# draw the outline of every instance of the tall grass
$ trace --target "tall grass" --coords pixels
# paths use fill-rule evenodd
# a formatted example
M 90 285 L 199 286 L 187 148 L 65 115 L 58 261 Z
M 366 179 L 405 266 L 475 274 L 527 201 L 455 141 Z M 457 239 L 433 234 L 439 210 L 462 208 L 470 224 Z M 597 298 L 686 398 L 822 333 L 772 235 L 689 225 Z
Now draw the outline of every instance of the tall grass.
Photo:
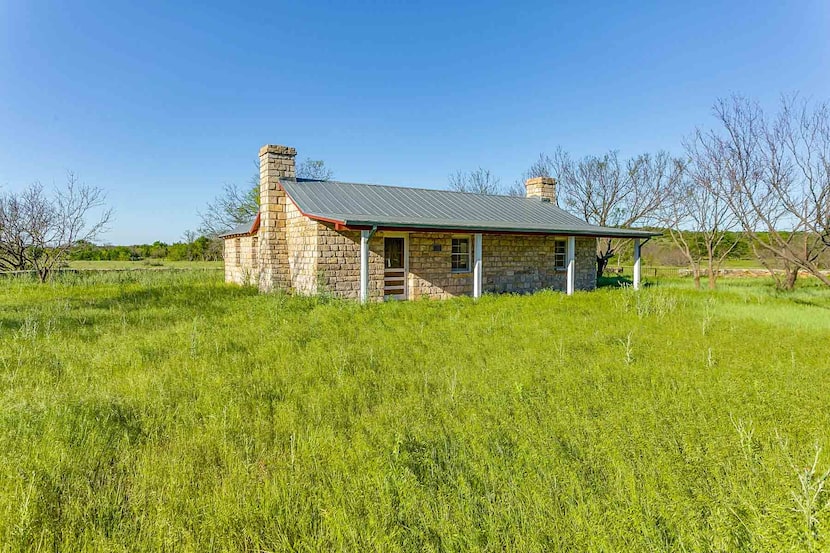
M 16 279 L 0 282 L 0 550 L 210 550 L 547 551 L 797 551 L 830 549 L 828 495 L 824 485 L 830 465 L 830 363 L 826 352 L 830 327 L 830 295 L 809 289 L 784 297 L 764 287 L 736 285 L 715 293 L 696 293 L 676 283 L 642 290 L 608 289 L 567 297 L 557 293 L 368 305 L 324 299 L 266 295 L 220 283 L 217 275 L 181 273 L 113 274 L 42 286 Z

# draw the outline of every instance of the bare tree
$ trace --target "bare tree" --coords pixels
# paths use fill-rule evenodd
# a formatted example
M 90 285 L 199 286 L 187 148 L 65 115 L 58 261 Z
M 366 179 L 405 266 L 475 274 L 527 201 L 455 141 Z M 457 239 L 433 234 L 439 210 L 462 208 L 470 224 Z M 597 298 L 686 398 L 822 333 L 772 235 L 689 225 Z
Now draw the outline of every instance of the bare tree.
M 716 101 L 713 111 L 722 129 L 699 134 L 699 143 L 706 155 L 722 164 L 724 173 L 722 192 L 748 238 L 758 258 L 770 272 L 780 289 L 793 289 L 800 270 L 808 272 L 825 284 L 830 285 L 830 276 L 822 272 L 820 259 L 830 246 L 830 112 L 824 103 L 813 106 L 794 97 L 782 98 L 780 112 L 773 118 L 768 118 L 757 102 L 736 96 Z
M 11 256 L 3 255 L 6 265 L 16 269 L 31 269 L 35 271 L 41 282 L 45 282 L 56 267 L 62 263 L 71 249 L 81 242 L 92 242 L 105 231 L 112 216 L 112 210 L 105 206 L 105 195 L 102 189 L 81 184 L 75 174 L 70 172 L 65 187 L 57 189 L 50 198 L 39 183 L 33 184 L 20 193 L 6 193 L 0 201 L 0 225 L 2 229 L 0 251 L 15 252 Z M 96 215 L 91 223 L 88 219 L 91 215 Z
M 689 158 L 682 178 L 675 179 L 667 199 L 659 211 L 661 223 L 668 229 L 671 239 L 689 265 L 693 275 L 695 288 L 700 289 L 702 272 L 705 266 L 708 277 L 708 287 L 714 290 L 723 263 L 738 243 L 733 239 L 737 221 L 726 198 L 722 195 L 723 169 L 719 159 L 711 157 L 704 149 L 700 149 L 697 135 L 694 140 L 687 142 L 685 146 Z
M 322 160 L 314 160 L 307 158 L 296 167 L 296 174 L 298 178 L 301 178 L 326 181 L 332 179 L 334 175 L 333 171 L 329 168 L 325 166 L 325 162 Z
M 253 162 L 256 169 L 249 179 L 247 185 L 241 187 L 233 183 L 225 183 L 221 193 L 211 201 L 207 203 L 205 210 L 197 212 L 201 220 L 199 231 L 206 236 L 215 237 L 241 224 L 248 223 L 254 219 L 259 210 L 260 195 L 259 184 L 260 177 L 259 172 L 259 160 Z
M 259 188 L 257 175 L 255 185 L 251 184 L 246 187 L 240 187 L 235 184 L 226 183 L 223 187 L 222 193 L 207 204 L 206 209 L 198 213 L 201 219 L 199 231 L 207 236 L 216 236 L 238 225 L 249 222 L 254 219 L 259 210 Z
M 471 171 L 459 171 L 449 176 L 448 188 L 453 191 L 489 195 L 496 195 L 502 193 L 500 179 L 494 176 L 489 170 L 480 167 Z
M 682 174 L 682 163 L 663 151 L 653 156 L 646 154 L 622 161 L 615 150 L 600 156 L 589 156 L 575 162 L 564 150 L 558 149 L 547 161 L 549 175 L 557 179 L 558 204 L 594 225 L 626 228 L 631 226 L 657 223 L 657 213 Z M 609 261 L 628 240 L 605 238 L 597 240 L 597 276 L 602 276 Z
M 201 220 L 199 231 L 206 236 L 216 236 L 225 232 L 238 225 L 250 222 L 254 219 L 259 211 L 260 194 L 259 185 L 259 162 L 255 161 L 256 171 L 249 180 L 247 186 L 241 186 L 231 183 L 224 184 L 222 192 L 210 202 L 206 206 L 205 210 L 198 213 Z M 333 171 L 326 167 L 324 161 L 307 159 L 296 167 L 296 177 L 318 180 L 330 180 L 333 176 Z
M 500 179 L 492 174 L 490 170 L 479 167 L 479 168 L 469 171 L 459 171 L 449 176 L 449 189 L 454 191 L 490 195 L 496 195 L 501 193 L 501 188 Z
M 6 193 L 0 196 L 0 270 L 7 271 L 18 271 L 26 269 L 28 263 L 25 224 L 23 217 L 24 206 L 20 195 Z

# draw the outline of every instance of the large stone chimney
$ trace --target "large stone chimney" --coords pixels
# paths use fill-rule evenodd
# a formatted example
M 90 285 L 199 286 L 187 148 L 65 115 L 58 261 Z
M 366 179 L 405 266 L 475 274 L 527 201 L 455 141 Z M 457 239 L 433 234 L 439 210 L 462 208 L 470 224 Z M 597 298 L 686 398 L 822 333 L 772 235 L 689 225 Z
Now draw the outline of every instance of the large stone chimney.
M 529 198 L 539 198 L 544 201 L 556 204 L 557 200 L 556 195 L 556 180 L 551 177 L 535 177 L 527 180 L 525 184 L 526 190 L 526 196 Z
M 259 151 L 260 173 L 260 213 L 259 250 L 260 271 L 259 288 L 264 291 L 270 291 L 276 289 L 286 289 L 290 287 L 288 256 L 285 232 L 286 216 L 285 210 L 287 198 L 279 182 L 280 178 L 295 178 L 295 166 L 296 148 L 278 145 L 265 145 Z

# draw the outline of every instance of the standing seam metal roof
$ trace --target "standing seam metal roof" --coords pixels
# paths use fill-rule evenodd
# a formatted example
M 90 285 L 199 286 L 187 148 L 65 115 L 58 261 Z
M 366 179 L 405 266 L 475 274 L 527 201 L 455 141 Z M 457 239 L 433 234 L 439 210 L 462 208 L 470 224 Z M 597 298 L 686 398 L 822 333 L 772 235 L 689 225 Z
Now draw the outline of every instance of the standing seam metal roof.
M 589 236 L 644 238 L 660 235 L 652 231 L 593 226 L 553 204 L 534 198 L 479 194 L 427 189 L 303 179 L 281 179 L 280 184 L 302 213 L 309 217 L 339 222 L 348 226 L 373 226 L 395 228 L 414 228 L 452 230 L 565 234 Z
M 259 213 L 256 217 L 249 222 L 240 224 L 217 236 L 221 238 L 228 238 L 253 234 L 258 230 L 259 222 Z

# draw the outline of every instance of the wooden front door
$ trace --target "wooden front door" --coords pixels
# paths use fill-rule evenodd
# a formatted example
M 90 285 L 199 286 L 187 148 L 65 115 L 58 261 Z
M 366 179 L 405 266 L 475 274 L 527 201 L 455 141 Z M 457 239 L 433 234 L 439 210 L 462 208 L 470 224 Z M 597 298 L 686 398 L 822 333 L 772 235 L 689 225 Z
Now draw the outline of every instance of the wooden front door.
M 403 237 L 384 237 L 384 299 L 407 299 L 407 293 L 406 280 L 407 274 L 407 262 L 406 239 Z

